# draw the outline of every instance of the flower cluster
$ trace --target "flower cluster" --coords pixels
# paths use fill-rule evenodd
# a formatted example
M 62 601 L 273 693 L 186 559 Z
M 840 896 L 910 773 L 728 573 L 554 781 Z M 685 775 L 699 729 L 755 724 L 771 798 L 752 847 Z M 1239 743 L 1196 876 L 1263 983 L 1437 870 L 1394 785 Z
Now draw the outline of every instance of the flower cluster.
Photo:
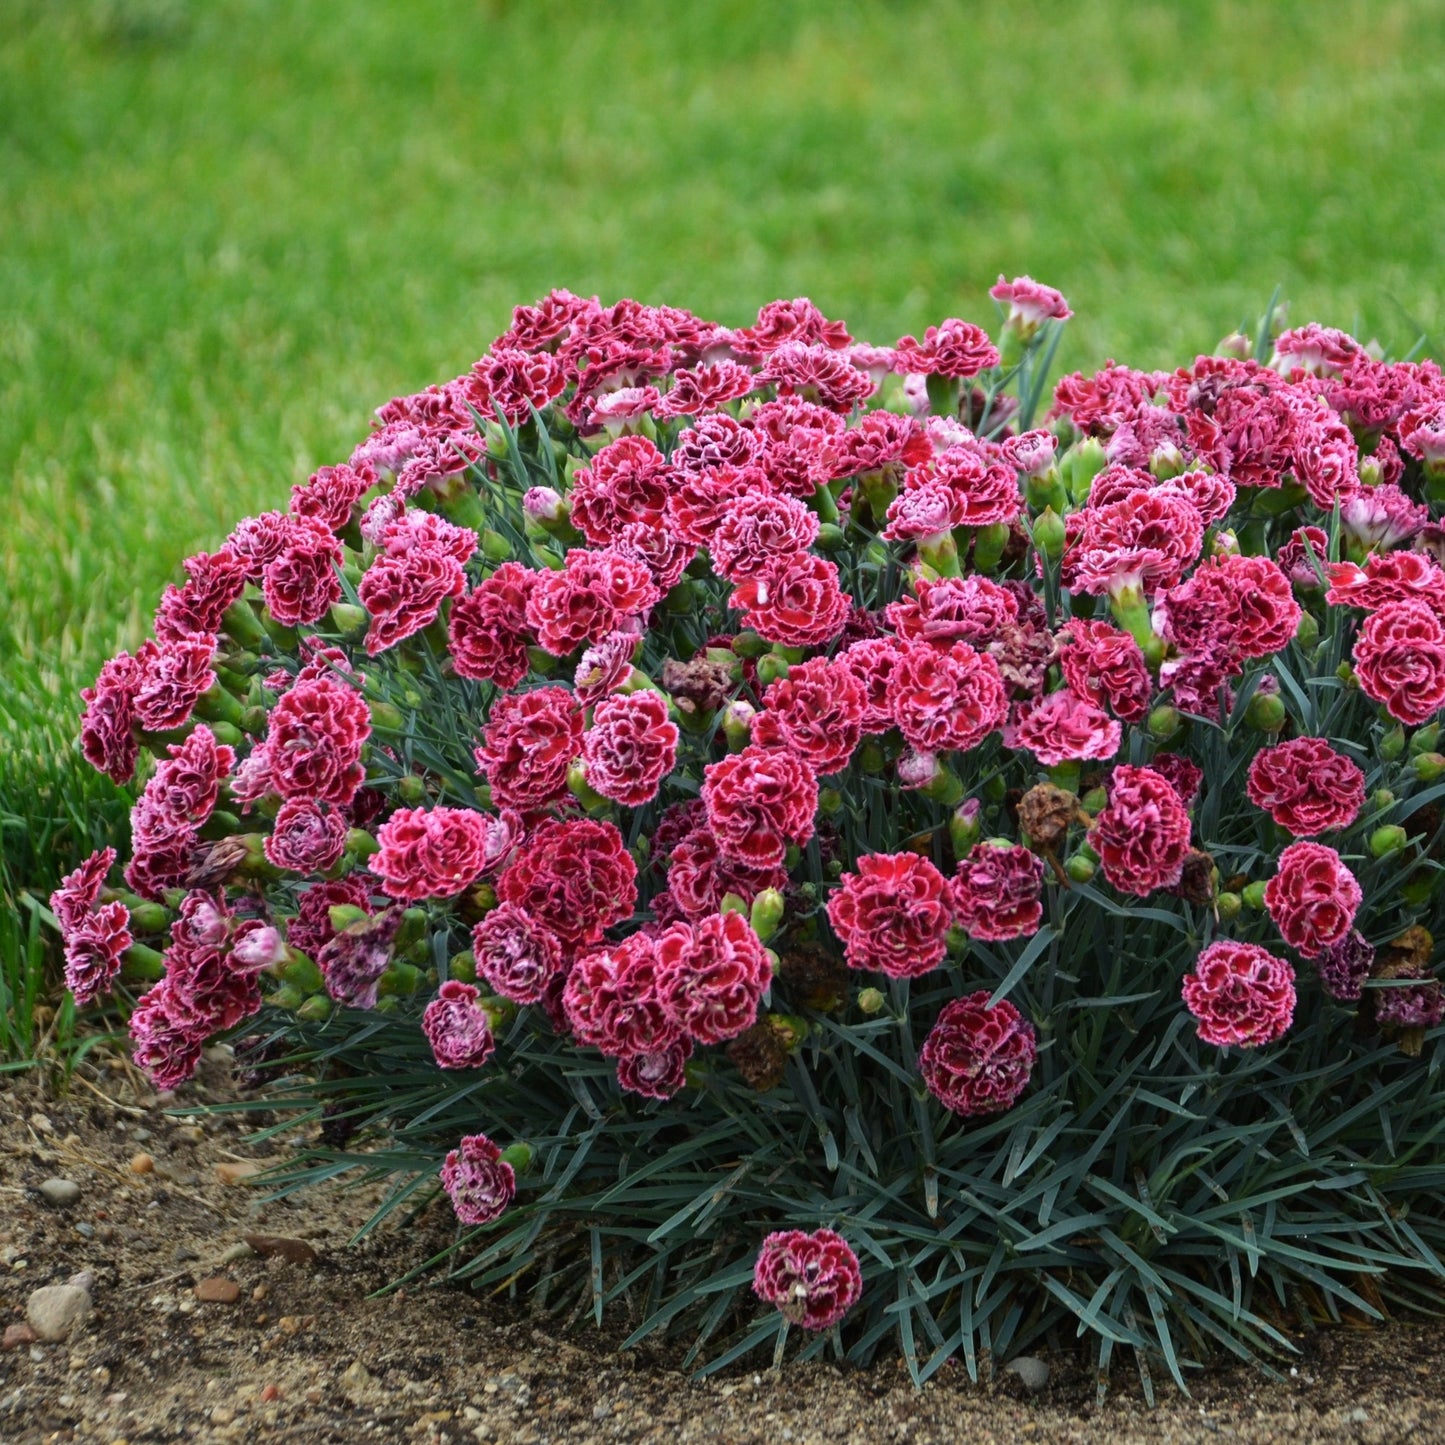
M 662 1152 L 678 1124 L 747 1152 L 763 1137 L 816 1142 L 852 1189 L 888 1133 L 927 1120 L 929 1148 L 1008 1110 L 1062 1110 L 1069 1037 L 1136 1025 L 1112 1000 L 1165 999 L 1179 1049 L 1287 1048 L 1302 1023 L 1417 1048 L 1445 1009 L 1429 946 L 1388 938 L 1435 916 L 1445 664 L 1445 379 L 1432 363 L 1390 363 L 1327 327 L 1281 332 L 1267 365 L 1228 348 L 1167 373 L 1116 365 L 1063 378 L 1037 418 L 1045 342 L 1072 313 L 1055 289 L 1000 277 L 996 332 L 955 317 L 876 347 L 803 298 L 774 302 L 736 329 L 675 309 L 556 293 L 524 308 L 466 373 L 384 406 L 351 455 L 294 487 L 288 509 L 245 519 L 161 598 L 152 638 L 107 662 L 83 696 L 82 751 L 116 781 L 140 780 L 127 858 L 105 848 L 67 877 L 51 900 L 77 1002 L 132 989 L 135 1058 L 161 1088 L 185 1082 L 208 1040 L 265 1010 L 277 1036 L 349 1039 L 373 1028 L 499 1133 L 438 1142 L 439 1180 L 464 1224 L 490 1225 L 528 1190 L 526 1134 L 549 1139 L 539 1206 L 607 1198 L 614 1181 L 561 1169 L 557 1151 L 587 1121 L 638 1120 Z M 834 1327 L 861 1298 L 858 1258 L 838 1233 L 770 1233 L 756 1262 L 755 1293 L 809 1330 Z M 841 1057 L 859 1074 L 833 1098 L 813 1077 Z M 868 1111 L 895 1084 L 913 1092 L 905 1109 Z M 1162 964 L 1134 932 L 1174 940 Z M 687 1228 L 714 1218 L 700 1195 Z

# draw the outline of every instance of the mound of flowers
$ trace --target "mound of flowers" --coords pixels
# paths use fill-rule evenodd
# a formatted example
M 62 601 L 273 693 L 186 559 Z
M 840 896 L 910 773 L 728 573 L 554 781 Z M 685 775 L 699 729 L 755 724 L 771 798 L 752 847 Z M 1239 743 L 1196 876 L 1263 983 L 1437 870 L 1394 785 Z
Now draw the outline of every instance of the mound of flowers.
M 127 857 L 98 852 L 53 897 L 76 1002 L 133 993 L 134 1058 L 162 1090 L 184 1085 L 209 1042 L 228 1035 L 270 1107 L 294 1107 L 322 1127 L 298 1180 L 358 1170 L 394 1181 L 387 1208 L 445 1198 L 458 1223 L 450 1276 L 515 1291 L 564 1319 L 614 1310 L 646 1335 L 684 1336 L 690 1365 L 713 1369 L 767 1346 L 867 1360 L 897 1350 L 919 1380 L 956 1356 L 973 1373 L 1048 1336 L 1091 1338 L 1103 1379 L 1119 1346 L 1178 1379 L 1211 1354 L 1278 1355 L 1298 1319 L 1380 1314 L 1443 1277 L 1440 930 L 1445 652 L 1445 380 L 1431 362 L 1388 362 L 1344 333 L 1316 325 L 1227 342 L 1172 373 L 1116 365 L 1046 384 L 1067 303 L 1026 276 L 997 284 L 997 334 L 955 318 L 886 346 L 863 344 L 805 299 L 773 302 L 736 330 L 672 308 L 554 294 L 524 308 L 468 373 L 385 405 L 351 456 L 294 487 L 287 507 L 244 520 L 160 599 L 152 640 L 109 661 L 83 699 L 82 749 L 97 769 L 140 786 Z

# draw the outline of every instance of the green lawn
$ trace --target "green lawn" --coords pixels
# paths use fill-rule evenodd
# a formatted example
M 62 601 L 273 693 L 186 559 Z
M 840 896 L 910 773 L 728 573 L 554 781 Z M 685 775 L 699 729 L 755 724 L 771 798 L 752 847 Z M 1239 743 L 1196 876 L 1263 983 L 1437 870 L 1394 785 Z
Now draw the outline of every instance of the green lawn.
M 1278 282 L 1301 320 L 1313 317 L 1377 336 L 1398 351 L 1445 324 L 1445 2 L 1259 3 L 811 4 L 530 5 L 432 0 L 194 0 L 11 0 L 0 9 L 0 486 L 0 816 L 6 823 L 0 931 L 16 943 L 7 903 L 23 885 L 42 891 L 120 812 L 113 791 L 78 777 L 72 747 L 79 688 L 112 649 L 139 640 L 160 587 L 188 551 L 216 543 L 244 511 L 283 504 L 290 482 L 348 453 L 378 402 L 465 369 L 518 303 L 555 286 L 680 304 L 739 323 L 767 298 L 804 293 L 878 342 L 953 313 L 991 321 L 986 289 L 1000 271 L 1029 272 L 1064 289 L 1077 311 L 1063 360 L 1177 364 L 1259 309 Z

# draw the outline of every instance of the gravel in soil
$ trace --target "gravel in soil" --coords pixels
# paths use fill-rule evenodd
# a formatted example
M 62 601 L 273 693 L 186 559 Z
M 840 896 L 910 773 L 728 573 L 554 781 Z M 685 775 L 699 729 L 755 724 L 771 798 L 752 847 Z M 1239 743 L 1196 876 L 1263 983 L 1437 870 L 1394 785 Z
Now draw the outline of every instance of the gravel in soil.
M 48 1095 L 33 1076 L 0 1085 L 0 1435 L 4 1445 L 50 1442 L 468 1442 L 728 1442 L 733 1445 L 827 1442 L 1051 1442 L 1356 1442 L 1445 1441 L 1445 1328 L 1401 1321 L 1371 1330 L 1331 1329 L 1300 1338 L 1301 1357 L 1280 1384 L 1238 1367 L 1202 1375 L 1187 1399 L 1163 1384 L 1158 1409 L 1145 1408 L 1136 1378 L 1121 1368 L 1104 1407 L 1095 1408 L 1093 1380 L 1072 1355 L 1045 1356 L 1049 1380 L 1034 1394 L 1014 1372 L 977 1386 L 951 1365 L 919 1392 L 896 1365 L 854 1372 L 819 1364 L 694 1382 L 656 1359 L 608 1351 L 606 1336 L 539 1331 L 519 1309 L 444 1286 L 415 1285 L 379 1300 L 368 1295 L 429 1256 L 449 1235 L 440 1211 L 347 1245 L 379 1197 L 361 1188 L 266 1201 L 245 1167 L 270 1157 L 243 1117 L 179 1113 L 229 1094 L 225 1063 L 216 1059 L 176 1098 L 158 1101 L 121 1062 L 83 1067 L 63 1097 Z M 85 1289 L 94 1304 L 58 1343 L 44 1343 L 25 1320 L 33 1292 L 55 1285 Z M 43 1189 L 59 1178 L 79 1189 Z

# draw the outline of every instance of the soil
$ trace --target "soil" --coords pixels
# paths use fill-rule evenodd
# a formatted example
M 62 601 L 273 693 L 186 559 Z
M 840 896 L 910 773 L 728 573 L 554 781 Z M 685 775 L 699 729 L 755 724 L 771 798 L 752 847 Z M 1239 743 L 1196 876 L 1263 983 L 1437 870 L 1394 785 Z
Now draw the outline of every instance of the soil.
M 1300 1338 L 1301 1357 L 1280 1384 L 1242 1367 L 1211 1372 L 1192 1383 L 1192 1399 L 1162 1383 L 1157 1409 L 1145 1406 L 1136 1375 L 1121 1368 L 1103 1407 L 1095 1407 L 1093 1378 L 1068 1354 L 1049 1355 L 1050 1381 L 1034 1395 L 1011 1373 L 977 1386 L 950 1365 L 918 1392 L 899 1366 L 847 1372 L 826 1365 L 743 1371 L 697 1383 L 658 1362 L 609 1349 L 607 1337 L 585 1329 L 564 1338 L 537 1330 L 520 1309 L 443 1285 L 416 1284 L 379 1300 L 368 1296 L 428 1257 L 448 1235 L 440 1213 L 348 1243 L 378 1197 L 364 1189 L 322 1191 L 271 1202 L 244 1180 L 225 1181 L 279 1145 L 257 1146 L 245 1117 L 185 1112 L 229 1094 L 228 1066 L 217 1057 L 179 1097 L 158 1100 L 122 1060 L 91 1057 L 58 1095 L 33 1075 L 0 1082 L 0 1324 L 13 1342 L 32 1290 L 87 1274 L 95 1311 L 66 1341 L 50 1344 L 21 1340 L 0 1352 L 0 1442 L 356 1442 L 730 1442 L 1004 1442 L 1445 1441 L 1445 1325 L 1399 1321 L 1370 1330 L 1335 1329 Z M 59 1176 L 81 1187 L 75 1202 L 53 1204 L 37 1186 Z M 243 1246 L 246 1234 L 290 1240 L 261 1256 Z

